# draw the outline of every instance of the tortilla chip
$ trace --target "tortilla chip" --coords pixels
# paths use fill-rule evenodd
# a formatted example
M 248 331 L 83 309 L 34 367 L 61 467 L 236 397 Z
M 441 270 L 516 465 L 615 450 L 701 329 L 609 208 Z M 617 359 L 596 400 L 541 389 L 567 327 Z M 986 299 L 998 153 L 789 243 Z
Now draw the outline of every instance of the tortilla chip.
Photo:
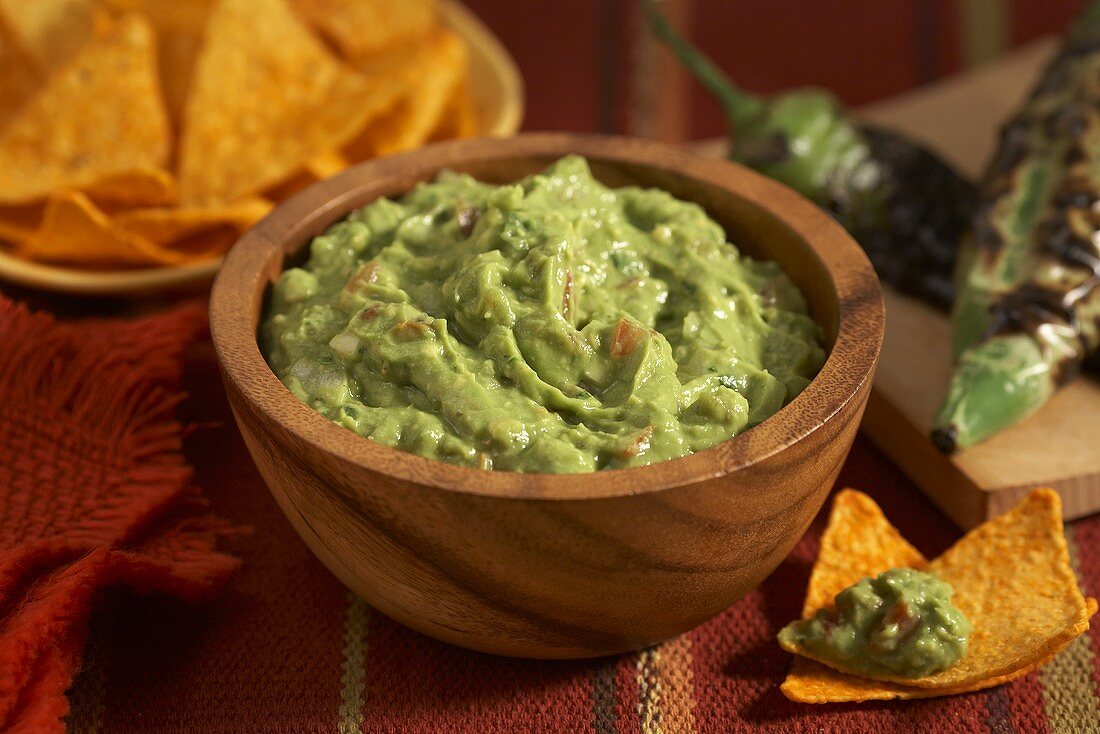
M 220 0 L 211 12 L 191 81 L 191 89 L 184 115 L 184 132 L 180 153 L 180 184 L 183 203 L 195 206 L 218 204 L 260 191 L 291 176 L 316 154 L 342 147 L 360 132 L 368 120 L 390 106 L 395 93 L 385 84 L 373 84 L 337 60 L 294 15 L 284 0 Z
M 311 158 L 306 165 L 306 171 L 318 180 L 322 180 L 332 176 L 346 169 L 350 164 L 346 157 L 337 151 L 327 151 Z
M 0 0 L 0 20 L 22 53 L 40 70 L 57 69 L 83 47 L 92 37 L 98 5 L 96 0 Z
M 154 168 L 121 172 L 101 179 L 84 188 L 85 193 L 97 203 L 120 204 L 128 206 L 146 206 L 172 204 L 178 199 L 178 188 L 174 177 L 166 170 Z
M 955 588 L 954 603 L 975 626 L 967 655 L 955 666 L 925 678 L 877 681 L 833 669 L 813 660 L 798 660 L 781 689 L 790 699 L 808 702 L 825 702 L 922 697 L 960 693 L 990 687 L 1025 675 L 1045 663 L 1084 631 L 1096 609 L 1096 600 L 1084 600 L 1071 567 L 1062 528 L 1060 497 L 1049 489 L 1036 490 L 1013 510 L 974 529 L 927 568 Z M 834 504 L 833 517 L 822 541 L 821 573 L 816 564 L 802 617 L 807 618 L 832 601 L 837 592 L 861 579 L 892 568 L 919 563 L 921 559 L 906 561 L 902 552 L 892 557 L 867 541 L 863 525 L 872 525 L 872 532 L 886 535 L 885 548 L 900 548 L 894 528 L 880 524 L 868 507 L 874 502 L 860 494 L 863 513 L 839 510 Z M 842 579 L 845 561 L 860 571 Z M 784 645 L 787 650 L 812 658 L 802 647 Z M 850 490 L 838 495 L 839 502 Z M 848 498 L 843 506 L 856 503 Z
M 236 242 L 240 237 L 240 233 L 231 227 L 223 227 L 205 230 L 195 233 L 173 243 L 172 250 L 188 256 L 193 261 L 201 261 L 223 256 Z
M 872 700 L 906 700 L 960 694 L 994 687 L 1026 676 L 1040 668 L 1056 656 L 1056 652 L 1027 666 L 1004 675 L 978 681 L 972 684 L 949 689 L 916 688 L 858 677 L 839 672 L 818 662 L 801 657 L 796 657 L 791 671 L 780 689 L 789 700 L 806 703 L 831 703 L 858 702 Z M 1097 599 L 1087 598 L 1089 618 L 1096 614 L 1098 607 Z
M 10 249 L 19 249 L 38 227 L 42 219 L 43 206 L 39 204 L 10 207 L 0 206 L 0 242 L 6 243 Z
M 1011 511 L 976 528 L 930 564 L 929 570 L 955 587 L 953 602 L 975 626 L 968 653 L 957 665 L 926 678 L 908 681 L 909 685 L 932 688 L 957 687 L 986 678 L 1003 675 L 1056 653 L 1089 628 L 1090 616 L 1070 561 L 1062 523 L 1061 498 L 1053 489 L 1037 489 Z
M 461 80 L 444 109 L 440 121 L 430 137 L 432 141 L 469 138 L 477 136 L 480 130 L 476 109 L 468 85 L 468 80 Z
M 801 617 L 810 618 L 819 608 L 831 604 L 839 592 L 862 579 L 896 567 L 924 568 L 927 560 L 902 537 L 899 531 L 888 522 L 878 505 L 868 495 L 846 488 L 835 496 L 827 527 L 821 538 L 819 553 L 811 575 Z M 811 703 L 841 701 L 882 700 L 907 696 L 905 688 L 839 672 L 820 663 L 798 656 L 780 690 L 791 700 Z
M 146 208 L 126 210 L 116 215 L 113 220 L 118 227 L 138 235 L 158 245 L 175 247 L 176 243 L 212 230 L 226 229 L 238 236 L 267 214 L 273 204 L 264 198 L 252 197 L 231 204 L 207 208 Z
M 2 36 L 0 36 L 0 130 L 16 116 L 21 107 L 32 95 L 36 86 L 36 75 L 32 67 L 22 55 L 18 53 L 14 46 Z
M 934 696 L 947 695 L 942 692 L 910 688 L 842 673 L 813 660 L 796 656 L 789 673 L 780 687 L 781 692 L 790 700 L 803 703 L 831 703 L 920 698 Z
M 426 142 L 440 123 L 447 103 L 466 74 L 468 51 L 464 41 L 452 31 L 442 28 L 433 32 L 428 38 L 402 47 L 384 55 L 357 62 L 357 67 L 370 79 L 403 80 L 405 91 L 392 109 L 370 124 L 357 139 L 345 148 L 345 153 L 354 161 L 416 148 Z
M 335 45 L 340 52 L 350 59 L 376 53 L 392 46 L 427 34 L 436 23 L 436 13 L 432 0 L 307 0 L 294 0 L 294 7 L 308 22 Z
M 133 14 L 113 24 L 104 35 L 93 40 L 67 67 L 53 76 L 42 91 L 25 104 L 17 117 L 0 134 L 0 203 L 18 203 L 43 198 L 53 191 L 66 188 L 82 188 L 110 176 L 131 171 L 164 167 L 170 147 L 169 131 L 156 77 L 152 30 L 146 20 Z
M 167 111 L 171 120 L 178 127 L 182 119 L 187 95 L 189 82 L 201 41 L 203 29 L 215 0 L 106 0 L 108 6 L 119 12 L 139 12 L 148 17 L 155 29 L 159 73 Z
M 46 205 L 41 226 L 21 245 L 20 254 L 35 260 L 97 266 L 131 266 L 177 264 L 193 259 L 189 256 L 159 247 L 148 240 L 119 227 L 83 193 L 71 190 L 52 195 Z
M 276 201 L 282 202 L 294 194 L 320 181 L 330 177 L 346 169 L 351 164 L 340 152 L 330 151 L 311 158 L 307 163 L 304 170 L 292 178 L 268 190 L 265 194 Z
M 818 609 L 832 604 L 836 595 L 858 581 L 894 567 L 924 568 L 927 562 L 923 555 L 905 540 L 897 529 L 888 522 L 878 505 L 868 496 L 855 490 L 845 489 L 838 493 L 834 499 L 828 525 L 821 538 L 819 554 L 811 574 L 803 610 L 803 619 L 812 616 Z

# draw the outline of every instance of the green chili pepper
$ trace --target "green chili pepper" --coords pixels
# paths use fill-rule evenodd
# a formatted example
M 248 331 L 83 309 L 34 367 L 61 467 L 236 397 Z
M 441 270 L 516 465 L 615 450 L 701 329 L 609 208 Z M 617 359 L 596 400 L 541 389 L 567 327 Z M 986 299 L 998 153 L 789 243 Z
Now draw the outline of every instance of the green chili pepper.
M 825 89 L 798 89 L 776 97 L 758 97 L 738 88 L 712 61 L 675 31 L 659 11 L 659 0 L 644 0 L 650 27 L 722 106 L 730 132 L 729 158 L 789 185 L 830 212 L 862 245 L 883 281 L 946 310 L 954 298 L 953 275 L 958 238 L 964 232 L 975 198 L 975 188 L 935 155 L 904 136 L 858 120 Z
M 1042 406 L 1059 386 L 1079 373 L 1084 361 L 1100 347 L 1100 83 L 1100 4 L 1090 6 L 1070 31 L 1058 57 L 1052 62 L 1018 114 L 1002 130 L 999 148 L 984 178 L 972 229 L 961 250 L 958 274 L 959 294 L 954 313 L 956 366 L 944 403 L 934 421 L 933 441 L 946 452 L 969 446 L 1019 421 Z
M 965 228 L 974 202 L 974 188 L 933 154 L 900 135 L 865 124 L 854 117 L 826 89 L 799 89 L 771 98 L 753 95 L 741 90 L 699 50 L 675 32 L 658 10 L 659 0 L 644 0 L 644 8 L 654 34 L 665 43 L 719 102 L 727 119 L 731 139 L 729 158 L 787 184 L 832 213 L 862 245 L 884 281 L 946 309 L 953 299 L 953 272 L 957 241 Z

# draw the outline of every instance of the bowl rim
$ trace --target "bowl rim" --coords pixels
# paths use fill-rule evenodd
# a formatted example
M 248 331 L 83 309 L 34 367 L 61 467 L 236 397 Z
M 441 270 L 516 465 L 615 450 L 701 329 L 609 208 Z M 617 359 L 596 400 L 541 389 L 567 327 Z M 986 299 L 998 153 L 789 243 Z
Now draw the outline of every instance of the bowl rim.
M 548 500 L 599 499 L 652 492 L 716 478 L 767 459 L 819 430 L 870 385 L 884 337 L 885 308 L 878 278 L 862 249 L 830 215 L 790 188 L 729 161 L 701 158 L 684 149 L 642 139 L 571 133 L 528 133 L 505 139 L 473 139 L 438 143 L 415 151 L 360 163 L 289 198 L 247 232 L 229 251 L 210 295 L 210 322 L 212 338 L 228 389 L 234 389 L 258 412 L 319 453 L 408 484 L 480 496 Z M 273 373 L 260 351 L 251 313 L 262 306 L 276 253 L 316 232 L 318 220 L 336 221 L 363 202 L 352 203 L 367 189 L 402 183 L 404 187 L 448 166 L 529 157 L 557 157 L 574 152 L 591 159 L 652 167 L 731 191 L 787 226 L 813 250 L 831 281 L 838 309 L 836 339 L 822 368 L 800 395 L 762 423 L 715 446 L 684 457 L 640 467 L 606 470 L 578 475 L 479 470 L 426 458 L 372 441 L 333 422 L 294 396 Z

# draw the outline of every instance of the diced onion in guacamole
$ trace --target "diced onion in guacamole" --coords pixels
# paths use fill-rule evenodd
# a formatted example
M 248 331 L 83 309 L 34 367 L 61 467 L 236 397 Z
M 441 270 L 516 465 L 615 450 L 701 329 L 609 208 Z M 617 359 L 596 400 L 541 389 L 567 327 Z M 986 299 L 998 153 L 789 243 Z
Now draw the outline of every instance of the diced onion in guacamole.
M 312 241 L 305 264 L 286 270 L 274 286 L 260 341 L 272 370 L 297 397 L 330 419 L 372 440 L 429 458 L 475 467 L 531 472 L 578 472 L 651 464 L 709 448 L 765 420 L 802 391 L 824 362 L 820 331 L 808 314 L 804 298 L 776 264 L 743 257 L 701 208 L 658 190 L 606 187 L 594 179 L 584 158 L 569 156 L 515 185 L 494 186 L 448 171 L 397 200 L 382 199 L 356 211 Z

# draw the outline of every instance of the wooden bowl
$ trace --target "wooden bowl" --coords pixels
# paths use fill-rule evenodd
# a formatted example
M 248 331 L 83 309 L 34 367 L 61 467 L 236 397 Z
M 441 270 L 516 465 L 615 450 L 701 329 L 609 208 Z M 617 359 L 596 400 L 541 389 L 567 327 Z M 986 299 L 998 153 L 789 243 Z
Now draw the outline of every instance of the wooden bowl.
M 786 187 L 731 163 L 698 158 L 677 149 L 641 140 L 560 134 L 531 134 L 505 140 L 477 140 L 438 144 L 412 153 L 361 164 L 288 200 L 233 247 L 212 291 L 211 328 L 231 405 L 252 456 L 282 509 L 311 549 L 337 577 L 377 609 L 420 632 L 464 647 L 513 656 L 555 658 L 596 656 L 636 649 L 677 635 L 722 611 L 766 577 L 788 553 L 822 505 L 850 448 L 865 406 L 883 337 L 884 308 L 877 278 L 859 246 L 826 214 Z M 703 206 L 746 254 L 777 260 L 804 293 L 831 349 L 822 371 L 797 399 L 760 425 L 707 451 L 646 467 L 567 475 L 482 471 L 429 460 L 372 442 L 330 421 L 294 397 L 272 373 L 258 349 L 256 333 L 268 288 L 291 258 L 327 226 L 380 196 L 396 196 L 448 167 L 494 183 L 513 182 L 569 152 L 585 155 L 597 177 L 612 186 L 635 184 L 658 187 Z
M 438 0 L 442 22 L 466 40 L 469 50 L 469 83 L 481 134 L 487 136 L 504 137 L 515 133 L 521 125 L 524 107 L 523 84 L 515 62 L 501 43 L 475 15 L 457 0 Z M 84 269 L 28 261 L 0 251 L 0 280 L 43 290 L 82 295 L 142 295 L 164 291 L 204 289 L 212 281 L 223 261 L 221 257 L 183 265 L 109 271 Z

